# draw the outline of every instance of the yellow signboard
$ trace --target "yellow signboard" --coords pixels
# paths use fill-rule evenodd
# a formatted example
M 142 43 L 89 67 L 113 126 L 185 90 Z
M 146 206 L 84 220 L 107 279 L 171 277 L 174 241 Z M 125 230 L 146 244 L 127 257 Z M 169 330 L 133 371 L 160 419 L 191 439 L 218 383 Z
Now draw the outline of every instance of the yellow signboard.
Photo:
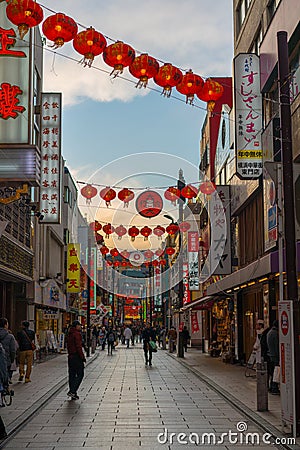
M 68 278 L 67 287 L 67 292 L 71 292 L 73 293 L 80 292 L 80 263 L 79 259 L 80 251 L 80 244 L 68 244 L 67 265 L 67 280 Z

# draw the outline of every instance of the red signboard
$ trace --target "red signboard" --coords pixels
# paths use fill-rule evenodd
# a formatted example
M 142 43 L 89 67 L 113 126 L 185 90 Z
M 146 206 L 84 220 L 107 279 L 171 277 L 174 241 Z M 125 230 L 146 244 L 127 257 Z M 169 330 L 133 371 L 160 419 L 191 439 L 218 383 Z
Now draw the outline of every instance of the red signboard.
M 163 201 L 161 197 L 158 193 L 154 191 L 149 190 L 142 193 L 137 197 L 136 202 L 136 208 L 139 214 L 144 217 L 151 218 L 157 216 L 162 211 L 163 205 Z
M 188 252 L 198 252 L 199 250 L 199 236 L 197 231 L 191 231 L 189 232 L 188 233 Z

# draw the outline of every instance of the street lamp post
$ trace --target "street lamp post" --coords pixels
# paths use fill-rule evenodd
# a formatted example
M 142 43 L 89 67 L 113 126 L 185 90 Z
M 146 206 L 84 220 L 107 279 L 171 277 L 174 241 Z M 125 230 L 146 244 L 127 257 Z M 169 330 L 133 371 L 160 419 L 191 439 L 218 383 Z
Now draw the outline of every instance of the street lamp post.
M 88 258 L 87 265 L 87 318 L 86 323 L 87 327 L 86 332 L 86 342 L 87 348 L 86 352 L 88 358 L 90 355 L 90 313 L 91 297 L 90 299 L 91 291 L 90 275 L 91 267 L 91 230 L 89 226 L 88 227 L 88 237 L 87 260 Z

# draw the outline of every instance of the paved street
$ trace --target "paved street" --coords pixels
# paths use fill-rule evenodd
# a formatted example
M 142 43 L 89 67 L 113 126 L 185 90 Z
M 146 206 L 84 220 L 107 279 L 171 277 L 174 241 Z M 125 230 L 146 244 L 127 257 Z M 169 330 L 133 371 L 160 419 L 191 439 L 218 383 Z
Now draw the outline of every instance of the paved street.
M 53 395 L 51 399 L 29 423 L 7 443 L 4 448 L 21 449 L 28 448 L 46 450 L 92 448 L 112 450 L 121 449 L 135 449 L 141 446 L 148 449 L 165 448 L 182 448 L 183 444 L 178 443 L 178 438 L 187 442 L 190 448 L 199 439 L 201 448 L 212 448 L 213 439 L 219 440 L 222 432 L 237 432 L 237 425 L 240 421 L 239 430 L 246 426 L 249 433 L 258 432 L 260 441 L 259 448 L 271 448 L 262 442 L 263 431 L 236 410 L 223 398 L 204 383 L 193 373 L 165 352 L 161 351 L 154 355 L 152 367 L 145 367 L 142 348 L 138 347 L 126 349 L 120 345 L 113 356 L 107 356 L 106 352 L 100 352 L 97 358 L 88 365 L 82 388 L 79 392 L 80 399 L 76 401 L 68 400 L 65 387 Z M 56 377 L 55 360 L 59 368 L 58 372 L 61 379 L 65 375 L 66 365 L 65 356 L 60 356 L 56 359 L 36 366 L 30 390 L 47 384 L 47 376 Z M 218 448 L 245 448 L 245 434 L 238 433 L 239 445 L 229 443 L 228 436 L 224 438 L 224 444 L 218 444 Z M 210 436 L 211 445 L 207 445 L 207 438 L 202 433 L 215 433 Z M 5 408 L 4 421 L 9 420 L 9 408 Z M 24 391 L 28 386 L 19 384 L 16 390 Z M 37 375 L 39 371 L 45 373 L 45 382 Z M 161 444 L 157 438 L 159 433 L 163 433 L 160 437 Z M 13 401 L 18 405 L 18 397 Z M 170 433 L 175 433 L 172 440 Z M 186 434 L 180 437 L 179 433 Z

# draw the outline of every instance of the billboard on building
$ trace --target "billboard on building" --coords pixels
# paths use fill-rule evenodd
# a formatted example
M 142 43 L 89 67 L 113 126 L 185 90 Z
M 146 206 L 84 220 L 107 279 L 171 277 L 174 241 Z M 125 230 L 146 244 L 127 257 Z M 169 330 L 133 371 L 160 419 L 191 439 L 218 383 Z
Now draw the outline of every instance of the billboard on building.
M 61 215 L 61 194 L 62 172 L 61 143 L 61 93 L 43 93 L 41 103 L 41 169 L 40 192 L 40 210 L 44 217 L 43 223 L 60 223 Z
M 66 287 L 68 292 L 72 293 L 76 293 L 80 292 L 80 263 L 79 259 L 80 251 L 80 244 L 76 243 L 70 243 L 67 247 L 67 285 Z
M 234 89 L 235 111 L 236 168 L 238 176 L 242 179 L 254 179 L 259 177 L 262 173 L 262 147 L 261 142 L 262 120 L 262 98 L 260 90 L 260 73 L 259 58 L 256 54 L 246 53 L 241 53 L 234 58 Z

